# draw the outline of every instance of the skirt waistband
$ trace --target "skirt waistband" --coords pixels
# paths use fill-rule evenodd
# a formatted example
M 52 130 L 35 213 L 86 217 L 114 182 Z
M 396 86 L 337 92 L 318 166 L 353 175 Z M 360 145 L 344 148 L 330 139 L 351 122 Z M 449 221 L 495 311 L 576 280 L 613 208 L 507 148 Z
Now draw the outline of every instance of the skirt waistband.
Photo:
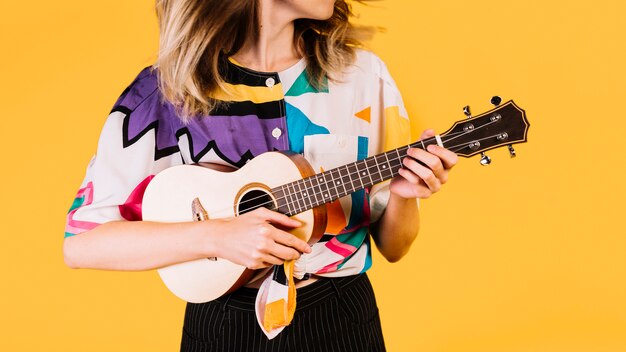
M 369 280 L 366 273 L 356 275 L 336 278 L 318 277 L 317 281 L 301 288 L 297 289 L 297 302 L 296 311 L 304 310 L 334 296 L 340 296 L 342 291 L 356 283 L 365 280 Z M 228 295 L 219 298 L 214 301 L 223 304 L 223 309 L 230 308 L 251 311 L 255 311 L 255 300 L 259 289 L 243 287 Z

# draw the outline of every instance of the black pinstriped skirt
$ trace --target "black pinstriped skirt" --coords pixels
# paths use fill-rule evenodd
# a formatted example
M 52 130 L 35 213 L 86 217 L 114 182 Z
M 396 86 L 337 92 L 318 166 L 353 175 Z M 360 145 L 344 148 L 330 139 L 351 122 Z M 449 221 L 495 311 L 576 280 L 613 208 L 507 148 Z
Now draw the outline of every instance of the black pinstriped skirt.
M 267 352 L 298 351 L 359 351 L 385 351 L 384 343 L 378 311 L 372 287 L 366 274 L 338 278 L 323 278 L 297 291 L 297 309 L 292 323 L 273 339 L 268 340 L 257 323 L 254 308 L 257 289 L 242 288 L 232 294 L 210 302 L 201 304 L 188 303 L 185 316 L 181 346 L 181 351 L 188 352 L 217 351 Z

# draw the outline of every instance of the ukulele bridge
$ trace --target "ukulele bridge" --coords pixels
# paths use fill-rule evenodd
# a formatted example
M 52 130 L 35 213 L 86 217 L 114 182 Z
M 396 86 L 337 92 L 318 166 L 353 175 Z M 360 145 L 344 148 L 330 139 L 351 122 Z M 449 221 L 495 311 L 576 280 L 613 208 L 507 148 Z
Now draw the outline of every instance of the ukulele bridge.
M 199 199 L 197 197 L 193 199 L 191 206 L 192 211 L 192 215 L 194 219 L 194 221 L 204 221 L 209 219 L 207 211 L 205 209 L 202 205 Z M 216 261 L 218 257 L 208 257 L 207 259 L 212 261 Z

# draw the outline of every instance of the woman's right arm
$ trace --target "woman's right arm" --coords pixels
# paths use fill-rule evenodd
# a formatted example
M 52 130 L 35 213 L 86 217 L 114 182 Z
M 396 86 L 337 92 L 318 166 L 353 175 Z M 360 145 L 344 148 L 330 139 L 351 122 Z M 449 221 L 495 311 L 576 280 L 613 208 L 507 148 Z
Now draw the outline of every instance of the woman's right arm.
M 210 220 L 200 222 L 164 223 L 141 221 L 114 221 L 105 223 L 81 234 L 65 238 L 63 247 L 65 262 L 70 268 L 84 268 L 133 271 L 154 269 L 182 262 L 209 257 L 220 257 L 252 269 L 266 267 L 272 264 L 281 264 L 286 260 L 299 258 L 302 253 L 308 253 L 312 250 L 307 243 L 288 233 L 276 228 L 273 224 L 291 229 L 300 226 L 299 222 L 281 214 L 262 208 L 260 208 L 235 218 Z
M 178 116 L 162 101 L 155 71 L 148 68 L 143 70 L 119 98 L 103 127 L 96 155 L 89 164 L 85 178 L 68 213 L 63 250 L 66 264 L 70 267 L 115 270 L 147 270 L 201 258 L 220 257 L 252 269 L 256 269 L 299 257 L 301 253 L 310 251 L 310 247 L 303 241 L 288 233 L 276 228 L 294 228 L 301 224 L 284 215 L 261 208 L 231 219 L 218 219 L 199 222 L 163 223 L 140 221 L 142 196 L 145 189 L 152 176 L 169 167 L 180 164 L 183 158 L 179 152 L 158 154 L 157 150 L 174 150 L 179 147 L 175 129 Z

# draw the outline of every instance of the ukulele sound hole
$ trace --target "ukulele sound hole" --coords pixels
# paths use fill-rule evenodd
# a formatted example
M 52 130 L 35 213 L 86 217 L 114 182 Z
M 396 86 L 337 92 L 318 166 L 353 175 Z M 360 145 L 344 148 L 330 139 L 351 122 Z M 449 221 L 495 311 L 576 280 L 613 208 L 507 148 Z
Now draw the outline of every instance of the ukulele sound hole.
M 271 210 L 276 210 L 275 202 L 270 195 L 266 191 L 258 189 L 253 189 L 243 194 L 239 201 L 237 208 L 237 215 L 241 215 L 254 210 L 261 207 L 264 207 Z

